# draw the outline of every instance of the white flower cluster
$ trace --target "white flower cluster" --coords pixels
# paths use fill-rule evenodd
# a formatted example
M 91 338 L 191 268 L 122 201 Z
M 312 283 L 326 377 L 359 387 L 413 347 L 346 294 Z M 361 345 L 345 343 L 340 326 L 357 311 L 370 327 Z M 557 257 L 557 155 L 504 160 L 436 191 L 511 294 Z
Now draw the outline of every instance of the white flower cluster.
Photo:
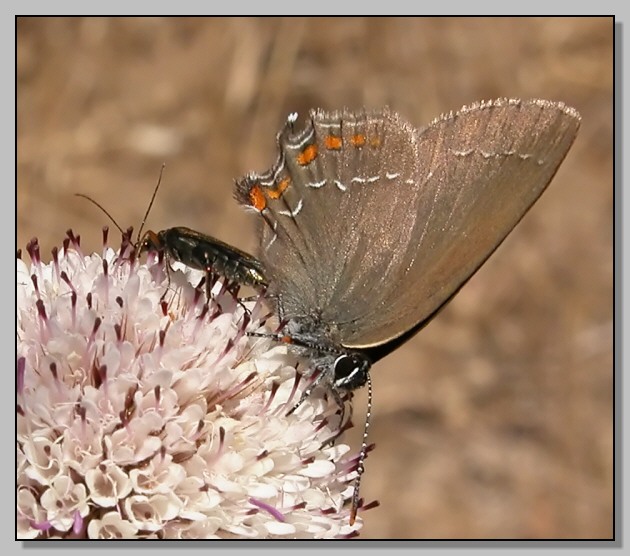
M 311 395 L 293 415 L 285 416 L 308 384 L 295 369 L 295 359 L 271 339 L 247 336 L 246 331 L 261 331 L 266 315 L 260 299 L 245 308 L 218 280 L 209 303 L 192 284 L 201 274 L 179 270 L 166 273 L 162 263 L 140 264 L 106 247 L 101 255 L 84 256 L 73 235 L 47 265 L 40 260 L 36 243 L 30 243 L 31 267 L 17 260 L 17 536 L 23 538 L 333 538 L 354 536 L 362 524 L 360 515 L 351 527 L 349 502 L 357 457 L 343 459 L 349 447 L 325 443 L 339 431 L 339 408 L 324 395 Z

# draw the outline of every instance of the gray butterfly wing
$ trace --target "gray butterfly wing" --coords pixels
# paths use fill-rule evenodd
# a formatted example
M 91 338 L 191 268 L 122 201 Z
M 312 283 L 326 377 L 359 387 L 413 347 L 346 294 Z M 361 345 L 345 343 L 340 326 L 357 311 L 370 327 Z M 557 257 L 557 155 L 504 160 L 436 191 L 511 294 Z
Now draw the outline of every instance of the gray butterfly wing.
M 265 266 L 273 293 L 280 294 L 286 316 L 318 315 L 343 346 L 366 349 L 389 342 L 423 323 L 459 289 L 505 238 L 547 186 L 572 143 L 579 127 L 579 114 L 559 102 L 502 100 L 472 105 L 437 119 L 419 132 L 392 112 L 313 112 L 305 130 L 295 133 L 290 123 L 278 136 L 280 155 L 272 170 L 263 176 L 252 174 L 237 184 L 237 199 L 255 208 L 257 186 L 265 202 L 260 258 Z
M 410 196 L 408 208 L 416 217 L 403 260 L 392 269 L 383 282 L 405 285 L 387 289 L 378 304 L 371 305 L 354 324 L 348 323 L 351 333 L 344 333 L 344 346 L 365 348 L 384 343 L 419 325 L 437 311 L 487 259 L 520 220 L 549 184 L 573 142 L 579 127 L 579 114 L 562 104 L 540 101 L 499 100 L 494 102 L 474 105 L 438 119 L 417 135 L 418 171 L 414 188 L 416 194 Z M 364 321 L 371 323 L 370 327 L 356 327 Z
M 261 216 L 261 243 L 258 255 L 265 266 L 271 293 L 280 295 L 282 307 L 288 317 L 318 314 L 328 322 L 348 320 L 354 314 L 344 307 L 357 304 L 353 302 L 353 261 L 363 258 L 362 247 L 397 233 L 398 228 L 387 216 L 382 224 L 378 219 L 379 209 L 375 215 L 369 210 L 386 200 L 391 193 L 379 183 L 383 167 L 404 160 L 413 167 L 416 153 L 408 147 L 409 139 L 414 137 L 413 128 L 385 109 L 381 112 L 336 112 L 312 111 L 304 129 L 296 131 L 292 118 L 278 136 L 279 158 L 266 174 L 251 174 L 237 182 L 235 196 L 239 202 L 258 211 Z M 337 310 L 330 305 L 333 298 L 345 305 Z M 410 215 L 404 214 L 409 226 L 414 222 Z M 391 234 L 378 233 L 389 225 Z M 392 178 L 389 185 L 396 185 Z

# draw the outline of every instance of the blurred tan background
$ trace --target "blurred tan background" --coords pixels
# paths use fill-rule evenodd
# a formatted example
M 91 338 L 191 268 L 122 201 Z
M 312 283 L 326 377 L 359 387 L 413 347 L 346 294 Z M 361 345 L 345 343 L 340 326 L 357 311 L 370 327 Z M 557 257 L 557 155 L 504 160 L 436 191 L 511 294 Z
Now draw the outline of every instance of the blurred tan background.
M 367 462 L 361 495 L 382 505 L 366 514 L 362 538 L 604 538 L 612 536 L 612 291 L 613 178 L 612 173 L 612 20 L 603 18 L 517 19 L 460 18 L 345 19 L 27 19 L 18 20 L 18 215 L 17 248 L 37 235 L 45 257 L 71 226 L 89 251 L 99 248 L 104 215 L 73 193 L 86 193 L 99 201 L 125 226 L 139 226 L 163 161 L 167 164 L 163 185 L 147 224 L 154 230 L 184 224 L 251 251 L 255 248 L 254 221 L 232 201 L 232 181 L 247 171 L 266 169 L 275 158 L 274 136 L 288 113 L 316 106 L 328 108 L 390 105 L 420 127 L 440 113 L 477 100 L 503 96 L 560 99 L 580 110 L 583 118 L 581 133 L 549 189 L 499 250 L 427 329 L 373 368 L 374 402 L 370 440 L 377 445 Z M 362 425 L 365 395 L 357 395 L 356 422 Z M 358 450 L 360 425 L 351 440 Z

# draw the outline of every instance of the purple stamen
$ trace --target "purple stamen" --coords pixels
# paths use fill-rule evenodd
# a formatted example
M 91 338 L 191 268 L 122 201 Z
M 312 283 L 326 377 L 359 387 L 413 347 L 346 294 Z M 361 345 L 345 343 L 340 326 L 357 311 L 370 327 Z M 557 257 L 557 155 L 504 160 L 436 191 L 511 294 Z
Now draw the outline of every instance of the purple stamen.
M 58 248 L 56 246 L 52 248 L 51 252 L 53 260 L 53 265 L 55 270 L 55 274 L 58 280 L 60 275 L 59 268 L 58 252 Z
M 72 526 L 73 533 L 77 535 L 82 531 L 83 525 L 83 519 L 78 510 L 74 512 L 73 528 Z
M 16 382 L 18 395 L 22 394 L 24 388 L 25 366 L 25 357 L 19 357 L 17 361 L 17 378 Z
M 280 511 L 268 504 L 252 497 L 250 497 L 249 500 L 250 503 L 267 512 L 278 521 L 283 522 L 285 521 L 285 517 Z
M 107 226 L 103 226 L 102 231 L 102 240 L 103 249 L 104 251 L 107 247 L 108 243 L 108 237 L 109 227 Z

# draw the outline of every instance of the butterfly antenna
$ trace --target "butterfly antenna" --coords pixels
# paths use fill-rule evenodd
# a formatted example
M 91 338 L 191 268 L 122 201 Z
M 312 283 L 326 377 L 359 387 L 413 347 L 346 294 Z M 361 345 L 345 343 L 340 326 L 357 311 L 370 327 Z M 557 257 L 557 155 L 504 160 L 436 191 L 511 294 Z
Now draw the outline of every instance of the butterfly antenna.
M 138 245 L 140 240 L 142 231 L 151 209 L 155 199 L 162 180 L 163 173 L 165 166 L 164 162 L 161 167 L 157 183 L 150 201 L 140 226 L 138 233 L 136 242 L 136 246 Z
M 125 232 L 122 229 L 110 213 L 100 204 L 92 198 L 84 194 L 80 193 L 75 193 L 75 196 L 81 197 L 87 200 L 93 204 L 101 210 L 113 223 L 123 236 Z
M 364 461 L 368 452 L 367 440 L 371 414 L 372 404 L 372 385 L 370 375 L 367 373 L 367 382 L 368 392 L 367 409 L 362 441 L 361 449 L 358 460 L 357 471 L 357 477 L 355 480 L 350 517 L 350 525 L 353 525 L 355 521 L 359 504 L 359 492 L 361 479 L 365 469 L 364 466 Z

